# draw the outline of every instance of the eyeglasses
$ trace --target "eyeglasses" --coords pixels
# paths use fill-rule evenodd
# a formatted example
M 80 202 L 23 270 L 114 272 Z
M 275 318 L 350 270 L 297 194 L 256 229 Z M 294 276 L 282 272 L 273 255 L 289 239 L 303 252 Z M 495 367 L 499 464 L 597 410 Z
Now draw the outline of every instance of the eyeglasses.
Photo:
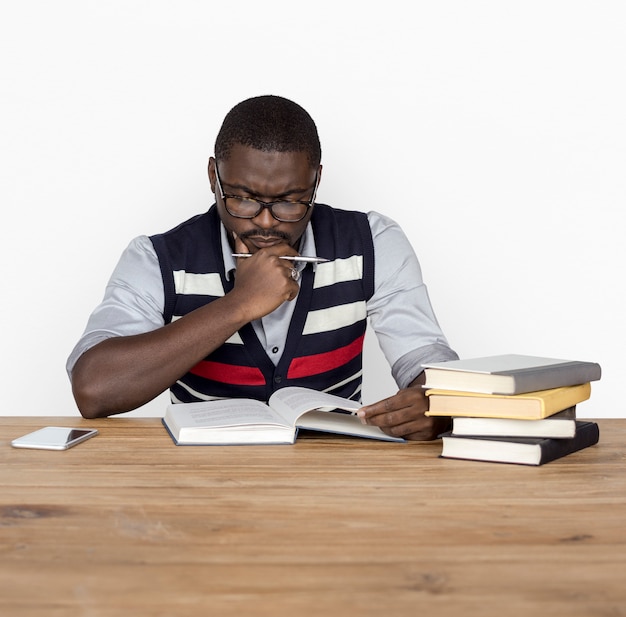
M 318 174 L 316 171 L 313 189 L 313 194 L 310 201 L 295 201 L 281 200 L 270 202 L 266 202 L 250 197 L 246 197 L 228 194 L 224 193 L 216 162 L 215 168 L 217 183 L 220 193 L 221 198 L 224 203 L 226 209 L 231 216 L 238 218 L 250 219 L 254 218 L 260 214 L 264 208 L 267 208 L 275 219 L 281 222 L 297 222 L 303 219 L 306 215 L 308 211 L 314 204 L 318 183 Z

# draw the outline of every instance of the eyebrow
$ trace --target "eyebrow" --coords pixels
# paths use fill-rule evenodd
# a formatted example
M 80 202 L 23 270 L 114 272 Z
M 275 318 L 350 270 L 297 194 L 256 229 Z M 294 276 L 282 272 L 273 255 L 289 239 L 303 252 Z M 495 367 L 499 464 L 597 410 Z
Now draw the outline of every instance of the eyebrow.
M 223 186 L 226 187 L 237 190 L 241 190 L 247 193 L 252 196 L 257 197 L 262 196 L 261 194 L 255 191 L 244 185 L 240 184 L 233 184 L 222 181 Z M 278 199 L 286 197 L 295 194 L 303 193 L 311 189 L 311 187 L 307 187 L 305 188 L 295 188 L 287 190 L 282 193 L 277 194 L 270 196 L 274 199 Z

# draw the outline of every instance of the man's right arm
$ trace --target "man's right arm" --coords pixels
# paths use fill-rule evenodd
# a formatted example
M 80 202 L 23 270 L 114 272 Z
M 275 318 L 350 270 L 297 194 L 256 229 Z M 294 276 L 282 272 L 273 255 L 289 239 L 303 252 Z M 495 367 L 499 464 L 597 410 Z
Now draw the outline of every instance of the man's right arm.
M 80 356 L 72 371 L 72 391 L 81 414 L 88 418 L 102 417 L 132 410 L 148 402 L 165 390 L 197 363 L 218 347 L 249 320 L 242 308 L 246 304 L 238 300 L 237 295 L 233 292 L 169 324 L 152 331 L 134 335 L 109 338 L 95 345 Z
M 285 301 L 295 298 L 298 291 L 297 283 L 290 277 L 290 262 L 278 259 L 270 250 L 257 254 L 254 258 L 239 260 L 234 289 L 226 295 L 166 325 L 145 327 L 136 333 L 110 336 L 82 353 L 71 369 L 71 376 L 73 393 L 81 414 L 87 418 L 103 417 L 132 410 L 148 402 L 168 388 L 200 361 L 222 344 L 242 326 L 271 312 Z M 133 322 L 132 310 L 125 306 L 119 312 L 130 316 L 123 318 Z M 121 288 L 130 286 L 127 281 L 115 283 Z

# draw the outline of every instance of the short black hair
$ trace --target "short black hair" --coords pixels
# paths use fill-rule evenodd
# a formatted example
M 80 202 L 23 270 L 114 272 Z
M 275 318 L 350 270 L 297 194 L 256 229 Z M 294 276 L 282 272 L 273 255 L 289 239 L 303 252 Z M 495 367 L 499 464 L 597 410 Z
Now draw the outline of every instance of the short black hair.
M 295 102 L 279 96 L 265 95 L 244 100 L 231 109 L 224 120 L 215 142 L 215 156 L 219 161 L 228 159 L 233 145 L 238 144 L 251 147 L 266 152 L 306 152 L 312 169 L 318 167 L 321 161 L 321 147 L 316 125 L 308 112 Z

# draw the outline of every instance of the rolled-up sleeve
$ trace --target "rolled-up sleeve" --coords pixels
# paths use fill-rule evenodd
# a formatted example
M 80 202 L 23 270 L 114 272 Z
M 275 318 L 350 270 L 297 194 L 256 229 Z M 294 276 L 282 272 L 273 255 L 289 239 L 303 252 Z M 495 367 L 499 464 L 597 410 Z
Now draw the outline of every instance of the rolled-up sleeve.
M 164 292 L 158 259 L 148 236 L 140 236 L 132 240 L 121 256 L 119 261 L 108 282 L 103 299 L 90 316 L 84 331 L 67 360 L 66 368 L 70 377 L 75 363 L 83 353 L 98 343 L 109 338 L 144 333 L 163 326 Z
M 375 292 L 367 304 L 370 324 L 377 336 L 381 348 L 391 368 L 393 377 L 400 389 L 406 387 L 422 372 L 421 364 L 428 362 L 458 359 L 457 354 L 452 350 L 438 323 L 429 298 L 427 288 L 423 281 L 419 261 L 407 237 L 396 222 L 376 212 L 369 212 L 368 216 L 373 235 L 375 258 Z

